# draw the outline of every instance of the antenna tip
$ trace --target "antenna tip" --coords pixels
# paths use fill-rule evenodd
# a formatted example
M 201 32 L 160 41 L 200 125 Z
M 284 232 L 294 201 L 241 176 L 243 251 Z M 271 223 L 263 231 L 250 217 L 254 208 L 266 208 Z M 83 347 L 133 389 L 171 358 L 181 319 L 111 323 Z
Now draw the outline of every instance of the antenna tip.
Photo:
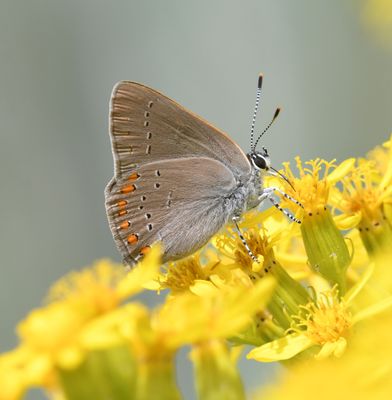
M 273 119 L 274 120 L 277 118 L 281 111 L 281 109 L 282 108 L 278 107 L 275 112 Z
M 258 89 L 261 89 L 263 80 L 263 75 L 264 74 L 260 73 L 258 79 Z

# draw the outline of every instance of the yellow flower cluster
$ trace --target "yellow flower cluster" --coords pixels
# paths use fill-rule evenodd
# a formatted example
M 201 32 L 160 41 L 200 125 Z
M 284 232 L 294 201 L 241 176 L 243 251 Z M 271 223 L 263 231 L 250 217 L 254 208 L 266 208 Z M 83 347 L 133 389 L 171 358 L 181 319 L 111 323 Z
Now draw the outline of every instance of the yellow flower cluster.
M 392 276 L 390 272 L 392 233 L 392 135 L 390 140 L 361 159 L 349 159 L 339 164 L 318 159 L 305 162 L 296 157 L 296 173 L 287 162 L 282 171 L 290 183 L 276 177 L 266 179 L 265 185 L 276 187 L 299 202 L 301 207 L 278 192 L 276 200 L 302 223 L 292 223 L 277 208 L 247 213 L 239 224 L 247 244 L 258 261 L 253 260 L 232 225 L 212 238 L 208 247 L 186 259 L 160 267 L 160 246 L 155 246 L 139 265 L 127 274 L 122 267 L 107 261 L 100 261 L 90 268 L 68 275 L 53 286 L 44 306 L 32 311 L 17 327 L 20 343 L 16 349 L 0 356 L 0 400 L 20 399 L 31 387 L 41 387 L 54 399 L 182 399 L 177 387 L 174 359 L 177 351 L 186 345 L 191 347 L 190 358 L 194 366 L 197 393 L 200 399 L 245 399 L 244 389 L 235 363 L 242 345 L 252 346 L 246 357 L 261 362 L 283 361 L 290 368 L 279 384 L 261 395 L 267 398 L 314 398 L 325 387 L 323 395 L 337 393 L 324 377 L 339 374 L 335 380 L 340 394 L 348 392 L 357 374 L 368 396 L 381 381 L 380 393 L 390 390 L 392 347 L 382 350 L 383 341 L 392 321 Z M 160 306 L 150 310 L 133 296 L 145 289 L 168 292 Z M 371 365 L 372 371 L 365 376 L 366 365 Z M 373 350 L 368 341 L 375 346 L 374 355 L 367 354 Z M 309 372 L 313 380 L 309 387 Z
M 265 310 L 256 314 L 252 326 L 229 339 L 233 342 L 255 345 L 247 357 L 263 362 L 278 361 L 307 357 L 323 359 L 332 355 L 339 357 L 343 354 L 359 322 L 384 312 L 392 306 L 392 293 L 386 288 L 374 295 L 377 290 L 374 281 L 375 258 L 380 254 L 384 254 L 391 245 L 392 163 L 392 138 L 381 147 L 376 149 L 365 159 L 349 159 L 339 164 L 318 159 L 303 163 L 298 156 L 296 162 L 298 175 L 293 172 L 289 163 L 285 163 L 282 172 L 291 184 L 275 177 L 267 179 L 267 186 L 277 186 L 288 195 L 298 200 L 304 207 L 300 207 L 282 195 L 280 201 L 281 206 L 288 209 L 303 222 L 299 225 L 290 223 L 279 210 L 270 210 L 256 215 L 254 211 L 246 215 L 241 226 L 248 245 L 260 262 L 254 262 L 232 227 L 217 236 L 212 241 L 216 253 L 203 255 L 208 261 L 202 264 L 203 254 L 171 265 L 161 280 L 162 287 L 171 287 L 173 297 L 180 291 L 189 291 L 202 296 L 208 288 L 237 287 L 241 285 L 250 287 L 267 276 L 273 276 L 278 284 Z
M 350 346 L 340 359 L 331 358 L 320 361 L 312 360 L 297 363 L 282 373 L 277 382 L 264 388 L 252 396 L 252 400 L 300 400 L 316 398 L 322 400 L 354 398 L 358 400 L 385 400 L 390 399 L 392 391 L 392 347 L 390 337 L 390 331 L 392 324 L 391 313 L 383 313 L 382 318 L 373 318 L 356 330 L 355 335 L 352 336 Z M 387 270 L 391 267 L 392 257 L 384 256 L 378 260 L 378 266 Z
M 21 343 L 18 348 L 0 357 L 0 400 L 20 399 L 30 387 L 42 387 L 54 398 L 79 399 L 179 399 L 180 395 L 176 386 L 173 360 L 177 350 L 186 345 L 193 345 L 192 356 L 201 376 L 205 375 L 205 364 L 216 363 L 212 369 L 216 376 L 222 375 L 232 383 L 226 389 L 203 386 L 202 391 L 219 390 L 224 398 L 229 390 L 234 399 L 241 399 L 243 388 L 225 339 L 243 330 L 251 321 L 254 315 L 260 308 L 264 308 L 274 286 L 273 278 L 267 279 L 249 288 L 242 287 L 209 291 L 206 295 L 200 296 L 187 292 L 168 299 L 158 308 L 151 310 L 131 298 L 158 276 L 160 261 L 160 248 L 155 246 L 138 266 L 127 274 L 122 266 L 106 261 L 100 261 L 91 268 L 68 275 L 53 286 L 48 297 L 48 304 L 31 312 L 17 327 Z

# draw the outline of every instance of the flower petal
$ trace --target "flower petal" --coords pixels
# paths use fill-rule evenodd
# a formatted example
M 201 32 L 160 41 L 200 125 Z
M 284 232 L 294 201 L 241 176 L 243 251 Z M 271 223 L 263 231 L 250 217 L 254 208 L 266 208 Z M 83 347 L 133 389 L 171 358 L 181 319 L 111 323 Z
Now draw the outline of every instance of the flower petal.
M 217 293 L 218 289 L 212 282 L 204 280 L 196 280 L 194 284 L 189 288 L 191 292 L 197 295 L 202 297 L 205 296 L 211 296 Z
M 326 178 L 329 184 L 332 184 L 338 181 L 348 174 L 348 173 L 353 167 L 355 163 L 355 158 L 350 158 L 344 161 L 329 174 Z
M 362 216 L 362 214 L 360 210 L 359 212 L 352 214 L 341 214 L 336 217 L 334 217 L 334 221 L 339 230 L 348 230 L 353 228 L 357 226 L 361 220 Z
M 154 279 L 142 284 L 142 287 L 147 290 L 155 291 L 159 293 L 161 289 L 164 289 L 159 281 L 159 279 Z
M 343 354 L 345 351 L 347 347 L 347 341 L 344 337 L 340 337 L 337 343 L 337 345 L 334 352 L 335 357 L 336 357 L 340 358 Z
M 159 271 L 161 256 L 161 245 L 155 244 L 148 253 L 126 276 L 118 285 L 117 292 L 120 298 L 123 299 L 136 294 L 143 290 L 143 285 L 157 278 Z
M 336 357 L 340 357 L 344 352 L 347 346 L 347 342 L 345 338 L 344 337 L 340 337 L 337 341 L 333 342 L 328 342 L 324 344 L 319 352 L 315 355 L 315 359 L 320 360 L 327 359 L 330 355 L 334 354 Z
M 334 352 L 336 348 L 337 342 L 325 342 L 327 343 L 323 344 L 319 352 L 316 354 L 314 358 L 318 360 L 323 360 L 329 357 Z
M 315 344 L 304 334 L 293 333 L 285 336 L 281 338 L 265 344 L 259 347 L 254 349 L 247 354 L 247 359 L 254 359 L 261 362 L 269 362 L 282 360 L 286 360 L 291 358 Z

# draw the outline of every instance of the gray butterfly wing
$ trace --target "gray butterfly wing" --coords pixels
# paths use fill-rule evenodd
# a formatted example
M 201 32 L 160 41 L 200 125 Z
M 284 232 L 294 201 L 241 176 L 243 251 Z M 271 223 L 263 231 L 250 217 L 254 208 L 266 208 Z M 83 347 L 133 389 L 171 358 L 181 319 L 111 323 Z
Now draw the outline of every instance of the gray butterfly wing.
M 106 204 L 111 230 L 117 245 L 127 263 L 132 265 L 151 244 L 157 241 L 162 241 L 164 248 L 164 261 L 177 259 L 192 253 L 206 243 L 226 222 L 231 210 L 224 197 L 229 196 L 235 189 L 237 184 L 231 171 L 218 161 L 208 158 L 181 158 L 148 163 L 140 166 L 136 171 L 131 173 L 132 179 L 112 180 L 107 189 Z
M 229 136 L 167 97 L 156 91 L 138 83 L 123 81 L 114 86 L 111 100 L 110 121 L 110 129 L 113 153 L 115 161 L 115 176 L 119 177 L 133 169 L 135 164 L 140 164 L 146 162 L 170 159 L 181 157 L 208 157 L 222 162 L 233 174 L 240 181 L 246 181 L 250 172 L 251 166 L 246 156 L 242 150 Z
M 115 176 L 108 185 L 105 192 L 107 213 L 111 230 L 118 248 L 127 262 L 132 265 L 155 241 L 162 241 L 165 251 L 164 260 L 180 258 L 201 247 L 226 221 L 232 210 L 227 201 L 237 186 L 249 179 L 250 164 L 241 149 L 225 134 L 161 94 L 140 84 L 129 82 L 121 82 L 114 88 L 111 102 L 110 131 L 115 167 Z

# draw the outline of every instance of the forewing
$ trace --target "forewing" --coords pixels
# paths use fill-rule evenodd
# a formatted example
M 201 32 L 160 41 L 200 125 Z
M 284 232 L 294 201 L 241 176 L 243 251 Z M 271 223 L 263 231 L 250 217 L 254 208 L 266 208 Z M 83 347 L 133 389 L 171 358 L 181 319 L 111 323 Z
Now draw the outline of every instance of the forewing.
M 114 86 L 111 100 L 110 121 L 110 128 L 112 147 L 115 163 L 115 174 L 118 179 L 126 176 L 137 167 L 149 162 L 186 157 L 206 157 L 219 161 L 227 167 L 238 181 L 246 182 L 250 172 L 250 164 L 241 148 L 223 132 L 160 93 L 139 83 L 123 81 Z
M 237 185 L 234 175 L 224 164 L 211 158 L 197 157 L 157 161 L 143 164 L 130 170 L 119 178 L 113 178 L 106 190 L 106 208 L 110 226 L 116 243 L 126 262 L 132 265 L 155 241 L 162 241 L 164 249 L 164 261 L 184 257 L 204 245 L 227 221 L 230 211 L 227 202 Z

